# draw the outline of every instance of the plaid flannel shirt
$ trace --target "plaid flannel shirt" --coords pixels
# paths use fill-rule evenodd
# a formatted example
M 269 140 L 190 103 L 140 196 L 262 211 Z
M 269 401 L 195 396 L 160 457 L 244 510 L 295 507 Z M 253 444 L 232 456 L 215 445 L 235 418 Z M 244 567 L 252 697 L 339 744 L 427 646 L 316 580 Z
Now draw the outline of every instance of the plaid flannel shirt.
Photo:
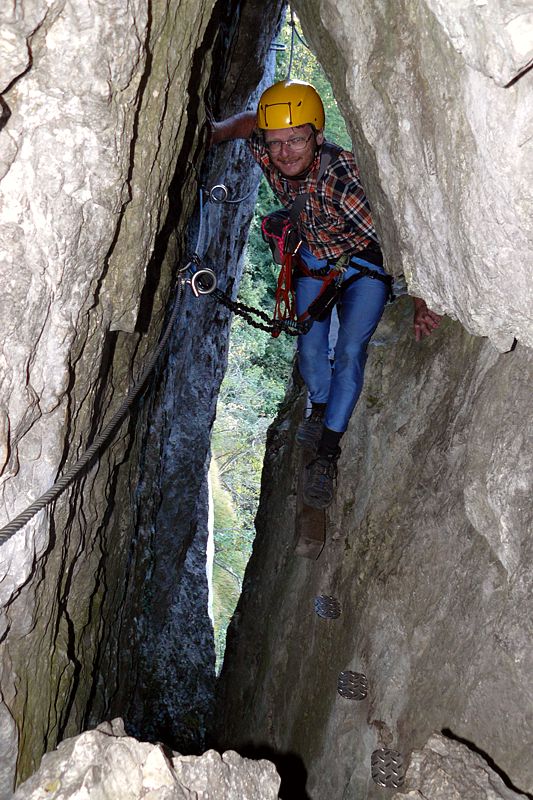
M 320 156 L 318 151 L 307 176 L 295 189 L 272 163 L 260 136 L 254 134 L 248 142 L 252 155 L 261 167 L 274 193 L 285 207 L 290 207 L 298 194 L 308 192 L 310 196 L 299 217 L 298 226 L 300 236 L 313 255 L 318 258 L 337 259 L 345 253 L 354 255 L 368 247 L 379 248 L 378 238 L 372 220 L 369 204 L 360 182 L 359 173 L 353 154 L 344 150 L 329 164 L 319 186 L 316 182 L 319 168 Z

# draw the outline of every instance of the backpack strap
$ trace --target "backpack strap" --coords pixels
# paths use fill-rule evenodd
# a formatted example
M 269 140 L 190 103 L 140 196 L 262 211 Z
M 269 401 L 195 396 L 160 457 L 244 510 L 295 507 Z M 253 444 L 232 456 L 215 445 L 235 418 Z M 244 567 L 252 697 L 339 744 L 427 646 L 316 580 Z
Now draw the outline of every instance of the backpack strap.
M 290 207 L 289 212 L 289 218 L 294 227 L 296 227 L 301 213 L 311 193 L 307 192 L 297 195 L 297 196 Z
M 321 147 L 321 152 L 319 170 L 317 176 L 317 185 L 322 179 L 327 169 L 332 162 L 336 160 L 342 151 L 343 148 L 336 144 L 324 141 Z

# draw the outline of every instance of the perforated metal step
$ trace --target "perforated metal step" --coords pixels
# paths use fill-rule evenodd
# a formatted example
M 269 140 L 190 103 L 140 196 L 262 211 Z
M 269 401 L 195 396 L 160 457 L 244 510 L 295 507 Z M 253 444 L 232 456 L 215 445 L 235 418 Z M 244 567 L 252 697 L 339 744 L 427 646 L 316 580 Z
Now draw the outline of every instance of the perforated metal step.
M 338 693 L 344 698 L 351 700 L 362 700 L 367 696 L 368 690 L 368 683 L 367 678 L 364 674 L 351 671 L 344 671 L 339 674 L 338 681 Z
M 341 607 L 339 602 L 334 596 L 322 595 L 315 598 L 314 603 L 315 612 L 319 617 L 327 619 L 333 619 L 338 618 L 341 614 Z
M 371 759 L 371 771 L 372 777 L 376 784 L 385 788 L 397 788 L 401 787 L 405 779 L 405 768 L 402 754 L 397 751 L 390 749 L 384 748 L 373 751 Z

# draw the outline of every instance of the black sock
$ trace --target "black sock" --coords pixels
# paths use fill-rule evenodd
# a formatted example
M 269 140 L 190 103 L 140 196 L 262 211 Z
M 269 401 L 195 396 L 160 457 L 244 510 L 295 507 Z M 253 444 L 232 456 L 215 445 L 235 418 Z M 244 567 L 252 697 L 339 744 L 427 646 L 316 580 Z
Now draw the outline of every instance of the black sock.
M 318 457 L 325 457 L 329 459 L 337 457 L 340 452 L 339 444 L 344 432 L 337 432 L 325 427 L 322 434 L 317 453 Z
M 327 403 L 316 403 L 312 402 L 312 406 L 311 413 L 312 415 L 320 417 L 324 417 L 327 405 Z

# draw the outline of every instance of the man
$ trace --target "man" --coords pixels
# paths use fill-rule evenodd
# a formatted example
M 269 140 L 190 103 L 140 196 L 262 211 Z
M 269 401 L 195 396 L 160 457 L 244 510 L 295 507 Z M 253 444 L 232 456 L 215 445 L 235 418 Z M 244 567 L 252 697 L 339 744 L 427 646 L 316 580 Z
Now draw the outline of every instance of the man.
M 236 138 L 248 139 L 251 153 L 261 167 L 273 191 L 286 209 L 290 209 L 298 196 L 306 194 L 297 218 L 298 233 L 302 243 L 298 251 L 300 270 L 295 282 L 297 315 L 301 316 L 320 293 L 326 276 L 341 263 L 343 269 L 335 273 L 345 286 L 338 304 L 339 330 L 332 369 L 329 354 L 329 333 L 331 314 L 323 321 L 314 321 L 309 332 L 298 339 L 298 363 L 312 406 L 311 415 L 299 425 L 296 437 L 297 443 L 316 451 L 316 456 L 306 469 L 304 500 L 310 507 L 325 508 L 332 502 L 340 448 L 339 444 L 361 392 L 368 343 L 378 324 L 390 291 L 378 240 L 353 154 L 336 147 L 325 166 L 320 156 L 324 142 L 324 109 L 319 95 L 311 84 L 288 80 L 276 83 L 261 95 L 257 112 L 244 112 L 221 122 L 212 122 L 212 144 Z M 428 309 L 423 299 L 414 298 L 414 324 L 416 340 L 429 333 L 439 325 L 440 317 Z

